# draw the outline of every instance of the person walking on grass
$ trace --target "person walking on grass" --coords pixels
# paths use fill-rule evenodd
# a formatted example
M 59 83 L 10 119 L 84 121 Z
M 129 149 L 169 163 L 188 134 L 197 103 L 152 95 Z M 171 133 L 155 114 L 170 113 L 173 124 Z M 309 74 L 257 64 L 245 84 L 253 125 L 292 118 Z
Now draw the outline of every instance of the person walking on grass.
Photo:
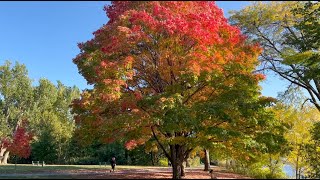
M 110 170 L 111 173 L 113 171 L 114 172 L 116 164 L 116 162 L 115 157 L 112 157 L 110 161 L 110 162 L 112 169 L 113 170 Z

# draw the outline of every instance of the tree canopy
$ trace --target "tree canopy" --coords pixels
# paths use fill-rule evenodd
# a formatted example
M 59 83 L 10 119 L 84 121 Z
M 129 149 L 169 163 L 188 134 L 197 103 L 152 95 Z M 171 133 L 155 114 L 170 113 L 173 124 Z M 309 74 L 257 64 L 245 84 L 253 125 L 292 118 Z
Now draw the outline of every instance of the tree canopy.
M 6 61 L 4 65 L 0 66 L 0 134 L 0 155 L 1 157 L 0 164 L 6 164 L 11 150 L 17 155 L 23 157 L 28 157 L 30 154 L 30 148 L 29 144 L 31 140 L 31 135 L 26 125 L 32 109 L 32 106 L 29 105 L 33 103 L 33 98 L 31 82 L 27 75 L 27 70 L 25 66 L 18 63 L 12 67 L 10 62 Z
M 320 92 L 319 69 L 320 27 L 319 23 L 320 15 L 320 3 L 312 1 L 305 2 L 293 1 L 286 2 L 272 2 L 268 3 L 262 2 L 258 2 L 246 7 L 239 11 L 232 12 L 230 19 L 231 23 L 238 26 L 251 42 L 259 42 L 263 50 L 260 58 L 262 62 L 262 69 L 271 70 L 292 84 L 304 89 L 310 96 L 306 99 L 312 103 L 320 110 L 319 99 L 320 101 Z
M 92 138 L 97 137 L 103 142 L 108 143 L 118 139 L 126 139 L 126 147 L 130 149 L 145 143 L 151 139 L 157 142 L 159 146 L 173 165 L 173 178 L 181 178 L 182 163 L 196 146 L 210 146 L 221 145 L 229 147 L 245 147 L 243 149 L 259 149 L 261 143 L 265 149 L 269 146 L 266 139 L 271 138 L 275 140 L 281 130 L 277 131 L 278 124 L 274 123 L 272 112 L 264 108 L 271 105 L 272 99 L 261 96 L 259 82 L 264 79 L 264 75 L 252 73 L 258 64 L 257 57 L 261 51 L 260 47 L 256 44 L 246 42 L 239 29 L 228 24 L 227 20 L 214 2 L 136 2 L 118 1 L 104 8 L 110 21 L 94 32 L 94 38 L 84 43 L 78 43 L 81 53 L 73 60 L 80 72 L 94 88 L 85 90 L 81 95 L 80 99 L 74 101 L 73 106 L 77 127 L 77 136 L 86 142 L 90 142 Z M 250 156 L 241 156 L 246 158 Z
M 36 155 L 35 159 L 49 160 L 42 154 L 51 154 L 45 149 L 53 145 L 51 149 L 57 155 L 50 159 L 52 161 L 58 160 L 60 163 L 67 150 L 67 145 L 73 134 L 74 126 L 74 121 L 69 107 L 73 99 L 79 97 L 80 92 L 77 87 L 67 87 L 58 81 L 56 86 L 47 79 L 39 79 L 39 86 L 32 86 L 32 81 L 28 76 L 27 69 L 25 65 L 17 63 L 14 66 L 10 61 L 6 61 L 0 68 L 0 157 L 0 164 L 6 164 L 10 154 L 23 158 L 28 158 L 33 150 L 32 155 Z M 41 144 L 41 140 L 47 142 L 49 146 L 36 146 Z M 52 138 L 48 140 L 48 134 Z

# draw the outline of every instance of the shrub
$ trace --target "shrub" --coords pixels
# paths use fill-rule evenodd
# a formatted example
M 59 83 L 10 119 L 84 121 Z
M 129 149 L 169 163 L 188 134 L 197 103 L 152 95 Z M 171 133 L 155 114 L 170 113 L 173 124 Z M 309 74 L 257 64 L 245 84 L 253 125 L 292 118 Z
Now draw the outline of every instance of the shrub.
M 168 159 L 164 157 L 163 157 L 159 159 L 159 166 L 168 167 Z

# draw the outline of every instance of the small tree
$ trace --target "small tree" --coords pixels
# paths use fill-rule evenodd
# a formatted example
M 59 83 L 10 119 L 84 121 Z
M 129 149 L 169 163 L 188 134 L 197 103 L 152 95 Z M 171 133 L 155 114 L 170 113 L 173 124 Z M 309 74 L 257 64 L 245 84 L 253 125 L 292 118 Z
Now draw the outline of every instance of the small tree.
M 27 158 L 29 157 L 31 152 L 31 148 L 30 144 L 33 136 L 32 134 L 27 132 L 27 121 L 25 120 L 23 121 L 22 121 L 20 125 L 17 126 L 17 128 L 13 134 L 13 136 L 12 141 L 8 140 L 4 143 L 4 147 L 7 148 L 8 152 L 17 157 L 23 158 Z

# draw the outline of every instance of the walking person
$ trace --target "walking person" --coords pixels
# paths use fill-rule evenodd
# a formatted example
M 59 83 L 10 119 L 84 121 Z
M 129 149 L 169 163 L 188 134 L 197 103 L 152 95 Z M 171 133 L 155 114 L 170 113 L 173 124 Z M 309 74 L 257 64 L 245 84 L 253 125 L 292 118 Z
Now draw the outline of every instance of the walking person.
M 110 161 L 110 162 L 112 169 L 111 171 L 110 169 L 110 173 L 112 170 L 114 172 L 116 164 L 116 162 L 115 157 L 112 157 Z

